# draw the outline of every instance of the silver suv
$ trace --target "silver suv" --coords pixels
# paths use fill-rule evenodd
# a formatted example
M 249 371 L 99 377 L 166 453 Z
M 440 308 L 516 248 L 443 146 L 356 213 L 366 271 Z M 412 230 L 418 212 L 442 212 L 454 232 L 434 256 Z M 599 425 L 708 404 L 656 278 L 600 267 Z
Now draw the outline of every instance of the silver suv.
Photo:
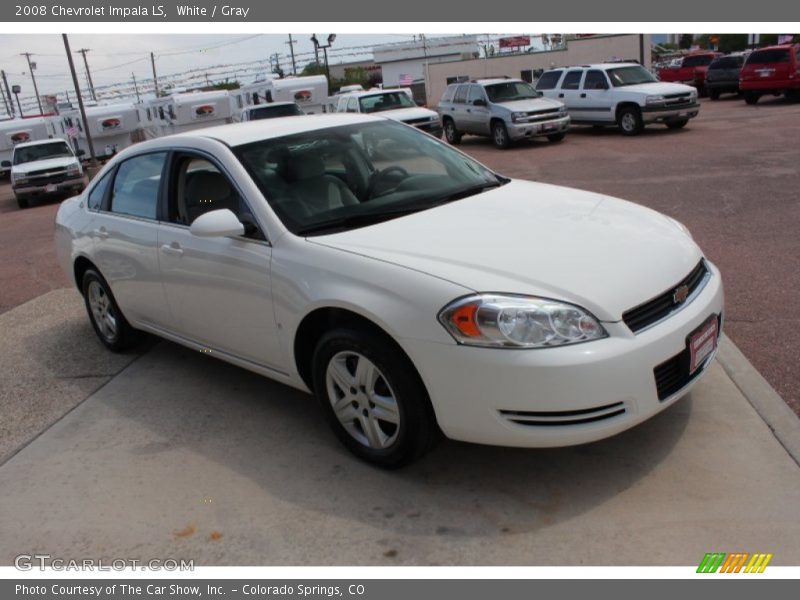
M 490 136 L 496 147 L 505 148 L 515 141 L 526 138 L 546 137 L 553 142 L 562 141 L 569 127 L 570 118 L 563 103 L 544 97 L 529 84 L 521 80 L 505 79 L 486 79 L 448 85 L 437 108 L 447 141 L 452 144 L 458 144 L 463 134 Z

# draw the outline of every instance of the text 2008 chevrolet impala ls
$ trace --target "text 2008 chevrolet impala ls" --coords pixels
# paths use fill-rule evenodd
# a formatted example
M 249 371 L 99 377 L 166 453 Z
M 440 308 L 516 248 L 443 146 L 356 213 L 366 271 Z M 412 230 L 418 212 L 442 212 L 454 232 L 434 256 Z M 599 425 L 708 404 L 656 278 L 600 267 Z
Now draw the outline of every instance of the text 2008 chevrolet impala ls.
M 651 210 L 603 195 L 502 177 L 444 143 L 409 126 L 378 117 L 342 114 L 278 119 L 206 129 L 137 144 L 116 156 L 81 195 L 64 202 L 57 215 L 56 239 L 60 261 L 85 298 L 88 315 L 102 343 L 118 351 L 135 341 L 137 329 L 150 332 L 315 394 L 339 439 L 357 456 L 384 467 L 397 467 L 424 454 L 441 431 L 450 438 L 479 443 L 528 447 L 573 445 L 612 436 L 653 416 L 685 394 L 713 360 L 721 328 L 723 291 L 720 275 L 679 222 Z

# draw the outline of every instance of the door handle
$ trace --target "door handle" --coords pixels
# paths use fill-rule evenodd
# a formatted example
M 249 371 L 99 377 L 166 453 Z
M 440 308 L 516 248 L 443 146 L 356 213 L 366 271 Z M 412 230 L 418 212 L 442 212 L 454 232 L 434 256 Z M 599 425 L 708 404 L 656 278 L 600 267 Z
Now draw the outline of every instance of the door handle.
M 94 229 L 92 233 L 96 237 L 103 239 L 106 239 L 110 236 L 105 228 L 106 227 L 102 227 L 98 229 Z
M 581 93 L 580 96 L 582 98 L 586 98 L 586 93 Z
M 558 97 L 561 98 L 565 97 L 564 96 L 564 94 L 563 93 L 559 93 Z
M 179 256 L 183 255 L 183 250 L 177 242 L 173 242 L 170 244 L 165 244 L 161 246 L 161 250 L 166 254 L 175 256 Z
M 466 109 L 466 112 L 469 112 L 467 113 L 471 112 L 471 109 L 467 108 L 469 109 Z

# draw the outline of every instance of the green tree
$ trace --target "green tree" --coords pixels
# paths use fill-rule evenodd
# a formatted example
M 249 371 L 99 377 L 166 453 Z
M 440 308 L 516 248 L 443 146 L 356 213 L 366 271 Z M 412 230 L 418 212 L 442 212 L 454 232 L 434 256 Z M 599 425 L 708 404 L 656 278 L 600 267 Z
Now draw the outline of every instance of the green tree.
M 688 49 L 692 46 L 694 42 L 694 38 L 693 34 L 681 34 L 679 38 L 679 42 L 678 44 L 679 48 L 684 49 Z

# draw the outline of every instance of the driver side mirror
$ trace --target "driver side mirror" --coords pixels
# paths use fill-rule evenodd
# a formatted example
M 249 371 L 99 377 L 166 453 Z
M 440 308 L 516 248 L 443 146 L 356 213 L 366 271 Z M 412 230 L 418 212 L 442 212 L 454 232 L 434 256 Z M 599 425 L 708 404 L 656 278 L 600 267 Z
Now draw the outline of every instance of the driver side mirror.
M 221 237 L 245 235 L 245 227 L 231 210 L 227 209 L 219 209 L 210 211 L 196 218 L 192 223 L 190 227 L 190 232 L 194 235 L 200 237 Z
M 476 106 L 487 106 L 487 104 L 486 100 L 482 98 L 478 98 L 473 101 L 473 105 Z

